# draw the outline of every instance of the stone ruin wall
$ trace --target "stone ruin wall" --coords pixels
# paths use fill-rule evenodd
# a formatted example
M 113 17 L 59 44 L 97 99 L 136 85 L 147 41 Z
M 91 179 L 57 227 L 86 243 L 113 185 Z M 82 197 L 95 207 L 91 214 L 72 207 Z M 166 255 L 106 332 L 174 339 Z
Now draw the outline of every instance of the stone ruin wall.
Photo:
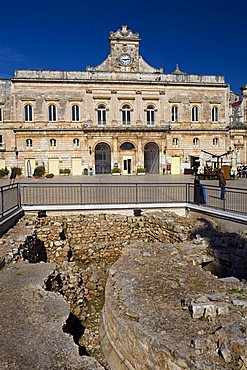
M 197 221 L 193 223 L 189 220 L 166 212 L 145 212 L 142 217 L 126 216 L 115 214 L 96 214 L 61 216 L 50 216 L 37 219 L 31 222 L 32 238 L 27 239 L 24 244 L 30 244 L 35 243 L 35 239 L 43 242 L 47 255 L 47 261 L 56 263 L 61 266 L 60 272 L 66 284 L 63 294 L 68 301 L 74 305 L 74 312 L 82 321 L 91 315 L 91 311 L 83 311 L 81 302 L 86 298 L 88 302 L 94 302 L 104 290 L 106 281 L 98 281 L 94 271 L 90 274 L 85 267 L 91 264 L 98 266 L 111 274 L 111 266 L 122 256 L 122 250 L 141 243 L 152 248 L 153 243 L 160 242 L 172 246 L 171 255 L 166 257 L 170 260 L 180 247 L 183 253 L 177 257 L 183 264 L 183 259 L 192 266 L 211 261 L 216 258 L 217 262 L 226 264 L 229 269 L 234 255 L 242 256 L 242 266 L 246 266 L 246 259 L 243 258 L 246 254 L 246 237 L 245 239 L 236 234 L 225 236 L 215 229 L 206 230 L 210 226 Z M 148 338 L 144 342 L 142 330 L 138 329 L 130 323 L 120 319 L 117 315 L 118 310 L 114 306 L 114 300 L 106 298 L 104 317 L 105 326 L 102 324 L 101 333 L 106 333 L 108 329 L 107 339 L 114 337 L 115 328 L 119 326 L 122 333 L 127 329 L 130 340 L 128 347 L 135 357 L 135 350 L 139 351 L 138 358 L 145 358 L 146 363 L 151 365 L 146 369 L 152 369 L 155 350 Z M 121 358 L 121 340 L 109 345 L 102 336 L 100 344 L 104 347 L 107 360 L 116 365 L 118 369 L 132 369 L 131 364 Z M 175 353 L 168 351 L 163 356 L 168 369 L 185 369 L 191 368 Z M 203 310 L 202 316 L 198 320 L 204 319 L 205 306 L 212 308 L 212 302 L 203 296 L 202 301 L 197 302 L 197 297 L 190 305 L 191 310 Z M 236 368 L 247 369 L 247 354 L 242 356 L 243 367 L 232 367 L 227 362 L 231 362 L 228 347 L 221 356 L 226 358 L 226 365 L 221 369 L 229 369 Z M 86 329 L 82 343 L 87 349 L 94 346 L 94 340 L 99 339 L 92 335 L 92 330 Z M 85 278 L 82 286 L 78 289 L 78 278 L 82 278 L 84 273 Z M 213 239 L 216 248 L 209 248 Z M 78 260 L 83 268 L 74 265 Z M 236 301 L 238 306 L 240 300 L 239 293 Z M 178 272 L 174 269 L 173 273 L 175 278 Z M 242 291 L 242 287 L 236 289 L 237 293 Z M 208 280 L 207 276 L 204 272 L 203 278 Z M 245 307 L 245 299 L 240 301 Z M 178 356 L 174 365 L 174 356 Z M 225 304 L 224 297 L 220 304 Z M 100 313 L 96 318 L 99 322 Z M 105 265 L 101 261 L 108 261 Z M 136 345 L 129 345 L 134 341 Z M 115 369 L 113 366 L 107 369 Z M 135 317 L 130 319 L 135 321 Z M 97 330 L 94 325 L 93 330 Z
M 131 243 L 135 240 L 152 241 L 158 241 L 168 243 L 180 242 L 187 239 L 193 226 L 192 223 L 184 218 L 167 213 L 165 218 L 161 218 L 159 213 L 147 214 L 141 217 L 127 216 L 116 214 L 112 214 L 78 215 L 62 217 L 62 216 L 40 218 L 36 228 L 35 234 L 39 240 L 43 241 L 47 254 L 49 262 L 62 263 L 68 259 L 68 255 L 72 255 L 74 260 L 82 258 L 84 253 L 88 254 L 95 252 L 95 246 L 101 243 L 105 243 L 105 252 L 107 252 L 107 243 L 116 244 L 120 242 Z

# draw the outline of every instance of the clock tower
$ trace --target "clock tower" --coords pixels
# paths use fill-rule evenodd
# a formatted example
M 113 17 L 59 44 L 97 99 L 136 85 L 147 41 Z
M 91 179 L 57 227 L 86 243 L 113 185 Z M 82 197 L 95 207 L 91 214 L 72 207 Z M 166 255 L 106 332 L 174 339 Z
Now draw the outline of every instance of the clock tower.
M 139 33 L 133 33 L 128 27 L 124 25 L 119 29 L 115 32 L 111 32 L 109 38 L 111 50 L 110 51 L 111 69 L 117 71 L 129 72 L 132 71 L 139 71 L 139 44 L 140 40 Z
M 94 67 L 87 66 L 87 71 L 92 72 L 96 71 L 99 72 L 108 72 L 112 73 L 117 72 L 124 72 L 123 78 L 126 78 L 126 72 L 154 73 L 163 73 L 163 70 L 154 68 L 144 61 L 142 57 L 139 53 L 139 46 L 140 40 L 139 33 L 134 33 L 125 25 L 124 25 L 115 32 L 110 32 L 109 38 L 110 44 L 110 53 L 104 61 L 98 65 Z M 118 77 L 119 79 L 121 75 L 119 73 Z M 132 79 L 134 74 L 131 74 Z

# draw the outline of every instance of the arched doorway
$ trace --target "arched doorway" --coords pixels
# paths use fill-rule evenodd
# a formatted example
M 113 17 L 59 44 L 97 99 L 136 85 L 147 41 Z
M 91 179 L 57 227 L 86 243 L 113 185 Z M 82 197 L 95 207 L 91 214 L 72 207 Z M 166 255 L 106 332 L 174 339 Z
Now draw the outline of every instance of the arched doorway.
M 159 174 L 159 148 L 157 144 L 153 143 L 147 143 L 144 148 L 144 166 L 146 170 L 147 173 L 154 174 Z
M 95 152 L 95 173 L 98 174 L 106 174 L 111 173 L 111 150 L 109 145 L 105 143 L 100 143 L 96 145 Z
M 122 173 L 123 175 L 127 175 L 132 173 L 135 159 L 134 153 L 135 155 L 135 146 L 130 142 L 125 142 L 120 145 L 120 147 L 122 158 Z

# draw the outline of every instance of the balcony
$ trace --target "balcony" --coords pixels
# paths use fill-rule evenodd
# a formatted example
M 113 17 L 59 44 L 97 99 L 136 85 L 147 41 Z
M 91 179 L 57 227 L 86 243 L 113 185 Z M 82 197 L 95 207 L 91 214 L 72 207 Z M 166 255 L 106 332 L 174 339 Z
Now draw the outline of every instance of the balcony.
M 150 123 L 140 121 L 142 120 L 132 121 L 121 121 L 113 120 L 108 122 L 104 121 L 104 124 L 93 121 L 89 121 L 83 124 L 83 131 L 138 131 L 168 131 L 172 128 L 170 123 L 165 123 L 163 120 L 159 122 L 157 121 Z

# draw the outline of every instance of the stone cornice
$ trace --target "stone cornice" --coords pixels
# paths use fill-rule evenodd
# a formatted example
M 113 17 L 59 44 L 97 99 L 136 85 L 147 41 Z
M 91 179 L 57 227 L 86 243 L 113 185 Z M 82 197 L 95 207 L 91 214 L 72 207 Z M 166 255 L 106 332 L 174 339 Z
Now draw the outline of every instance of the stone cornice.
M 143 127 L 104 127 L 100 128 L 98 127 L 76 128 L 22 128 L 13 128 L 13 133 L 24 132 L 74 132 L 72 131 L 81 132 L 91 132 L 95 133 L 97 132 L 102 133 L 102 132 L 106 133 L 111 132 L 144 132 L 167 132 L 170 130 L 168 126 L 162 127 L 151 128 L 141 126 Z

